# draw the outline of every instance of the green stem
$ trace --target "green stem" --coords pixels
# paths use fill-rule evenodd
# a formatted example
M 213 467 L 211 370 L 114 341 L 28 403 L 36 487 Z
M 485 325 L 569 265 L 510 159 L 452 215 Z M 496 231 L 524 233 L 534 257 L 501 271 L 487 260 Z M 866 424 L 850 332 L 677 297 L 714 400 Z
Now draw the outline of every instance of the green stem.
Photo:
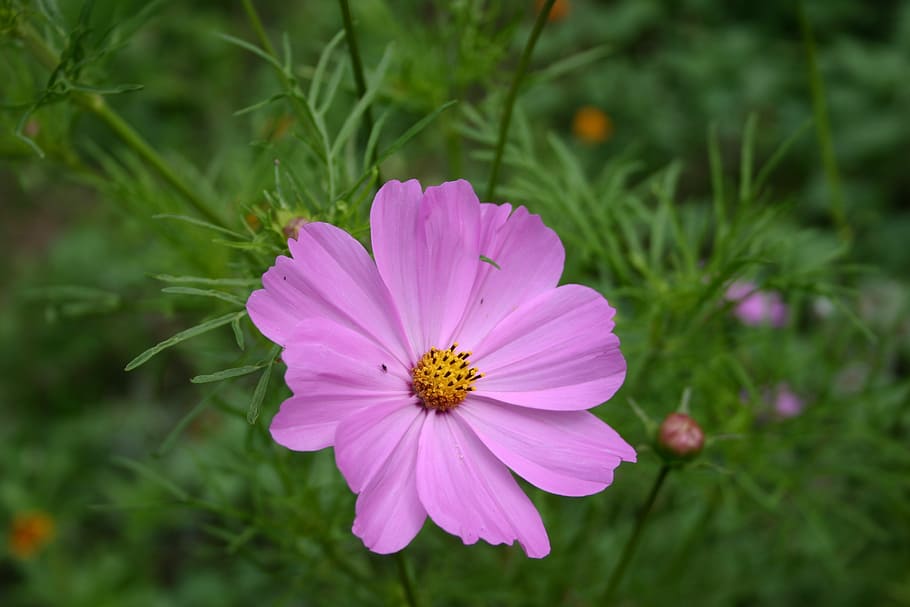
M 346 41 L 349 51 L 358 97 L 362 99 L 366 94 L 366 85 L 362 63 L 354 30 L 352 16 L 348 0 L 339 0 L 344 25 Z M 367 106 L 364 113 L 364 121 L 368 133 L 373 132 L 374 124 L 371 107 Z M 376 164 L 378 146 L 374 146 L 370 155 L 370 165 Z M 378 181 L 382 184 L 382 178 L 377 166 Z
M 270 57 L 275 57 L 276 53 L 265 31 L 260 18 L 251 1 L 252 0 L 243 0 L 242 4 L 255 33 L 262 47 Z
M 409 607 L 419 607 L 414 588 L 411 572 L 406 559 L 402 551 L 394 554 L 396 562 L 399 578 L 407 603 Z
M 222 227 L 227 227 L 226 223 L 209 207 L 208 203 L 183 180 L 134 128 L 110 107 L 101 95 L 74 91 L 69 95 L 76 104 L 92 113 L 108 126 L 121 140 L 156 171 L 162 179 L 171 185 L 196 211 L 210 222 Z M 54 70 L 60 65 L 60 59 L 45 43 L 43 39 L 31 28 L 27 26 L 19 29 L 19 34 L 35 57 L 49 70 Z
M 851 230 L 846 220 L 843 194 L 840 175 L 831 134 L 831 126 L 828 114 L 823 79 L 817 62 L 816 49 L 812 28 L 801 1 L 797 6 L 798 18 L 806 53 L 809 83 L 818 140 L 827 181 L 831 194 L 831 214 L 839 235 L 844 242 L 849 243 L 852 239 Z
M 632 558 L 643 529 L 658 494 L 670 470 L 668 464 L 663 464 L 642 509 L 639 514 L 636 524 L 632 534 L 624 547 L 619 560 L 609 580 L 602 604 L 610 605 L 617 589 Z
M 533 50 L 545 24 L 555 0 L 548 0 L 538 14 L 537 18 L 521 57 L 510 89 L 507 96 L 500 126 L 499 134 L 485 200 L 490 202 L 494 201 L 497 180 L 511 120 L 513 108 L 521 82 L 527 70 Z
M 329 148 L 327 135 L 323 123 L 317 117 L 314 109 L 310 105 L 309 101 L 304 99 L 298 87 L 296 82 L 288 71 L 289 67 L 282 68 L 277 65 L 273 64 L 274 69 L 288 94 L 293 108 L 304 127 L 308 127 L 315 139 L 322 144 L 327 168 L 330 198 L 334 201 L 335 193 L 335 173 L 333 159 Z M 278 63 L 277 55 L 269 40 L 252 0 L 241 0 L 259 42 L 266 54 Z

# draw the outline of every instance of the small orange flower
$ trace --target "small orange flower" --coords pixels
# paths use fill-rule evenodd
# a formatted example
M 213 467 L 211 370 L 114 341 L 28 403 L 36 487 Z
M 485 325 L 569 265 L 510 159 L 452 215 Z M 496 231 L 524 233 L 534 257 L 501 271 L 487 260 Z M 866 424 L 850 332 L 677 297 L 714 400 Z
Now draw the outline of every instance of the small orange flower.
M 613 135 L 613 124 L 608 115 L 598 108 L 591 106 L 584 106 L 577 111 L 573 119 L 573 132 L 576 137 L 586 143 L 594 144 L 606 142 Z
M 10 552 L 19 558 L 26 559 L 33 556 L 51 540 L 54 534 L 54 522 L 50 515 L 43 512 L 28 512 L 18 514 L 11 523 L 8 542 Z
M 556 0 L 552 7 L 548 16 L 548 21 L 553 22 L 564 19 L 570 11 L 570 4 L 569 0 Z M 546 0 L 536 0 L 536 9 L 539 13 L 543 8 Z

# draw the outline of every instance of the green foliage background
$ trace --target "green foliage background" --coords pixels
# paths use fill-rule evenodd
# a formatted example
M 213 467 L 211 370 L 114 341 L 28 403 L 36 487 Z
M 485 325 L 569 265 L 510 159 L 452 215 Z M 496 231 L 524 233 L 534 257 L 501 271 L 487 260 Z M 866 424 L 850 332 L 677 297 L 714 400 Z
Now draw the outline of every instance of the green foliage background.
M 246 319 L 242 304 L 264 270 L 286 249 L 283 230 L 294 217 L 333 222 L 368 242 L 367 210 L 380 179 L 419 177 L 424 186 L 463 176 L 485 191 L 506 95 L 535 18 L 534 2 L 352 2 L 357 40 L 366 73 L 366 97 L 358 94 L 339 6 L 331 2 L 252 3 L 1 0 L 0 13 L 0 236 L 4 244 L 0 282 L 0 525 L 27 511 L 47 511 L 57 523 L 54 538 L 30 559 L 0 552 L 0 602 L 4 605 L 329 605 L 405 603 L 401 575 L 411 579 L 424 605 L 597 605 L 662 461 L 650 448 L 654 424 L 684 401 L 710 437 L 702 459 L 670 473 L 615 600 L 624 605 L 910 605 L 910 319 L 908 315 L 910 155 L 910 3 L 888 2 L 732 3 L 705 0 L 572 2 L 567 16 L 546 24 L 519 94 L 495 199 L 525 205 L 559 232 L 567 248 L 566 282 L 590 283 L 614 304 L 630 375 L 617 397 L 595 411 L 640 449 L 639 464 L 621 466 L 611 489 L 586 499 L 562 498 L 526 487 L 544 517 L 554 551 L 543 561 L 526 560 L 518 547 L 465 546 L 430 523 L 398 560 L 368 553 L 350 532 L 354 502 L 328 452 L 292 453 L 270 442 L 266 426 L 287 393 L 274 347 Z M 782 293 L 792 312 L 786 328 L 746 327 L 733 318 L 723 291 L 736 278 Z M 599 146 L 572 136 L 572 115 L 585 104 L 604 109 L 614 124 L 613 137 Z M 766 393 L 785 382 L 808 403 L 796 419 L 776 419 Z

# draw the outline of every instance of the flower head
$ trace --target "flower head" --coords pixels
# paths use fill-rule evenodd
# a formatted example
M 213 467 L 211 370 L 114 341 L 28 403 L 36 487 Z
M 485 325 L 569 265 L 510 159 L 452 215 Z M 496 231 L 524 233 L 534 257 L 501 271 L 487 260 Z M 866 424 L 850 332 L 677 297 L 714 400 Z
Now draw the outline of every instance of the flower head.
M 49 515 L 43 512 L 27 512 L 16 515 L 11 524 L 8 541 L 10 552 L 20 558 L 25 559 L 32 557 L 52 539 L 54 532 L 54 521 Z
M 756 284 L 746 281 L 738 281 L 733 283 L 728 287 L 725 296 L 728 301 L 736 302 L 734 313 L 745 325 L 758 326 L 767 325 L 778 328 L 786 325 L 788 317 L 788 310 L 779 293 L 775 291 L 759 291 Z
M 480 203 L 469 183 L 460 180 L 425 189 L 415 180 L 386 183 L 377 194 L 370 214 L 374 261 L 359 242 L 337 227 L 319 222 L 305 224 L 289 245 L 292 258 L 281 256 L 263 276 L 263 289 L 251 294 L 247 307 L 254 323 L 268 337 L 284 347 L 287 383 L 293 393 L 271 421 L 272 438 L 290 449 L 308 451 L 334 446 L 337 465 L 357 497 L 354 531 L 371 550 L 384 554 L 400 550 L 412 540 L 428 518 L 469 545 L 481 539 L 493 544 L 519 542 L 530 557 L 546 556 L 550 543 L 539 514 L 508 469 L 548 492 L 572 496 L 590 495 L 608 486 L 620 461 L 635 461 L 635 451 L 612 429 L 587 410 L 609 399 L 621 386 L 627 368 L 612 330 L 614 310 L 599 293 L 579 285 L 557 286 L 564 264 L 564 250 L 558 236 L 524 208 Z

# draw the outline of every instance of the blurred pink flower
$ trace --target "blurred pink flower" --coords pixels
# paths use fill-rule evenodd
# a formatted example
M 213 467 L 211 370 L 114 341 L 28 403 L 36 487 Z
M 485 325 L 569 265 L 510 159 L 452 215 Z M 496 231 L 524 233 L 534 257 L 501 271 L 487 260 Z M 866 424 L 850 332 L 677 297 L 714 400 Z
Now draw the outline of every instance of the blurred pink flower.
M 557 235 L 523 207 L 480 203 L 467 181 L 451 182 L 422 191 L 419 182 L 387 182 L 376 195 L 371 212 L 373 260 L 359 242 L 342 230 L 326 223 L 306 223 L 289 245 L 293 258 L 281 256 L 263 276 L 264 289 L 253 292 L 246 306 L 254 323 L 270 339 L 285 347 L 286 380 L 294 395 L 284 402 L 270 425 L 273 439 L 290 449 L 308 451 L 334 446 L 337 465 L 358 498 L 353 531 L 375 553 L 400 551 L 417 535 L 427 517 L 468 544 L 482 539 L 492 544 L 519 542 L 529 557 L 544 557 L 550 546 L 540 515 L 508 470 L 546 491 L 569 496 L 592 495 L 608 486 L 620 461 L 635 461 L 635 450 L 607 425 L 587 410 L 609 399 L 622 385 L 627 367 L 612 329 L 614 310 L 598 292 L 580 285 L 557 286 L 566 254 Z
M 782 327 L 787 324 L 788 310 L 779 293 L 775 291 L 759 291 L 757 285 L 748 281 L 736 281 L 731 284 L 726 291 L 725 297 L 728 301 L 737 302 L 733 312 L 743 323 L 752 326 L 769 325 L 773 327 Z
M 774 411 L 777 416 L 781 418 L 790 418 L 800 415 L 803 411 L 805 407 L 805 402 L 795 394 L 785 382 L 777 385 L 774 391 L 773 400 Z

